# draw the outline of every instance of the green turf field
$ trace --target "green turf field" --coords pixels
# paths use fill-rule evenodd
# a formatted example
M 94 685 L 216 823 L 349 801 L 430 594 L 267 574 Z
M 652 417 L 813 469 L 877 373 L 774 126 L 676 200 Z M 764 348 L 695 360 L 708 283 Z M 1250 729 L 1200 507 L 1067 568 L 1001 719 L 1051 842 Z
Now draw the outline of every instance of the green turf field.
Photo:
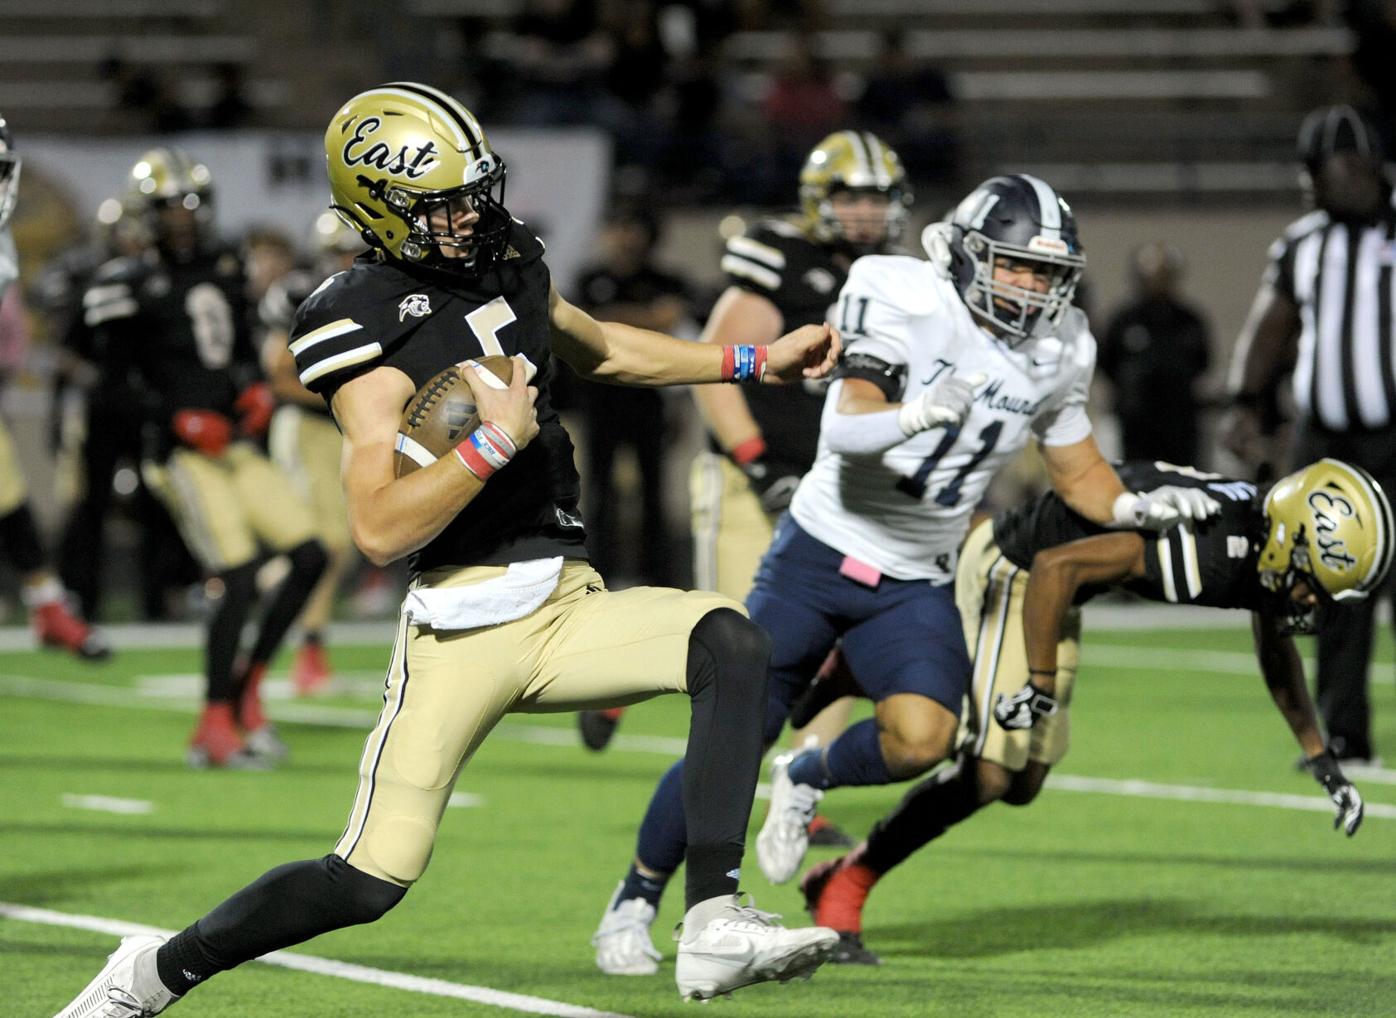
M 1282 805 L 1161 798 L 1207 790 L 1319 798 L 1316 784 L 1292 768 L 1298 751 L 1249 661 L 1248 636 L 1235 631 L 1097 632 L 1089 638 L 1074 710 L 1074 748 L 1059 772 L 1072 778 L 1024 811 L 996 805 L 932 846 L 880 884 L 866 912 L 868 943 L 888 960 L 881 969 L 825 968 L 809 983 L 754 987 L 713 1005 L 734 1016 L 1181 1016 L 1380 1015 L 1396 1013 L 1396 784 L 1358 780 L 1371 810 L 1355 840 L 1334 833 L 1329 813 Z M 52 923 L 70 915 L 178 929 L 273 864 L 328 852 L 344 821 L 385 648 L 339 646 L 334 661 L 357 682 L 307 713 L 304 703 L 276 702 L 294 759 L 277 773 L 193 773 L 182 765 L 198 662 L 195 650 L 129 650 L 110 665 L 89 668 L 46 653 L 0 653 L 0 902 L 42 909 L 43 923 L 0 918 L 0 995 L 8 1015 L 51 1016 L 96 972 L 115 937 Z M 458 785 L 463 805 L 448 812 L 431 868 L 406 901 L 378 925 L 333 934 L 296 949 L 300 953 L 461 986 L 489 988 L 622 1015 L 655 1016 L 679 1012 L 667 932 L 681 915 L 681 893 L 670 894 L 655 929 L 668 958 L 659 978 L 610 978 L 595 971 L 588 939 L 633 846 L 634 828 L 666 757 L 663 741 L 635 737 L 683 735 L 686 706 L 672 697 L 631 711 L 619 744 L 604 755 L 587 754 L 574 740 L 571 716 L 514 718 L 489 741 Z M 519 1014 L 481 1003 L 253 963 L 198 990 L 170 1012 L 191 1017 Z M 825 813 L 858 834 L 901 794 L 894 788 L 832 792 Z M 760 906 L 803 921 L 795 886 L 769 887 L 749 857 L 746 885 Z M 1375 685 L 1379 746 L 1396 755 L 1396 696 L 1385 664 Z

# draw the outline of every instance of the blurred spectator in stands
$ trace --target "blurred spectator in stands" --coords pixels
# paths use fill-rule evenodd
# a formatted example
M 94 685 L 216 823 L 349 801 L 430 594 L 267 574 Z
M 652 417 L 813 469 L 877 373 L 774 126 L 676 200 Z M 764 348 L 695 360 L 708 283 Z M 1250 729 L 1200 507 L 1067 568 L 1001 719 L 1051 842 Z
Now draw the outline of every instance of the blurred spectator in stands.
M 246 95 L 246 86 L 244 68 L 236 62 L 224 62 L 214 67 L 215 91 L 212 103 L 207 113 L 207 126 L 214 129 L 237 129 L 247 126 L 253 118 L 253 108 Z
M 1379 126 L 1387 152 L 1396 151 L 1396 137 L 1392 136 L 1396 123 L 1396 62 L 1391 58 L 1396 51 L 1396 0 L 1350 0 L 1346 7 L 1345 17 L 1355 36 L 1355 47 L 1350 57 L 1353 69 L 1371 95 L 1371 102 L 1381 116 Z
M 869 74 L 855 107 L 859 123 L 888 141 L 900 153 L 912 179 L 919 182 L 952 184 L 958 179 L 958 141 L 954 95 L 948 78 L 940 69 L 913 57 L 906 47 L 906 32 L 897 30 L 884 33 L 881 52 Z
M 1115 412 L 1121 424 L 1124 460 L 1160 460 L 1182 466 L 1199 463 L 1199 403 L 1196 384 L 1210 365 L 1211 343 L 1209 328 L 1201 316 L 1177 294 L 1184 266 L 1181 255 L 1169 245 L 1154 241 L 1136 248 L 1131 259 L 1135 295 L 1111 318 L 1099 350 L 1098 367 L 1114 386 Z
M 605 385 L 579 380 L 576 385 L 580 407 L 586 419 L 585 446 L 587 464 L 582 507 L 588 524 L 589 552 L 596 567 L 611 584 L 628 575 L 648 585 L 663 585 L 671 581 L 671 545 L 663 500 L 663 455 L 667 432 L 664 395 L 658 390 Z M 605 224 L 600 239 L 601 261 L 582 272 L 578 286 L 578 305 L 601 319 L 681 335 L 692 305 L 684 281 L 656 267 L 654 259 L 662 225 L 654 213 L 640 204 L 620 206 Z M 639 535 L 622 532 L 623 508 L 617 496 L 615 465 L 617 451 L 627 447 L 634 452 L 639 470 L 641 519 Z
M 785 54 L 776 70 L 762 104 L 763 112 L 768 124 L 798 149 L 800 157 L 816 142 L 848 119 L 847 104 L 835 89 L 829 68 L 815 53 L 811 35 L 797 34 L 791 38 Z
M 513 120 L 530 125 L 570 125 L 594 123 L 620 104 L 605 92 L 604 84 L 615 58 L 615 45 L 603 29 L 596 0 L 524 0 L 521 12 L 512 23 Z
M 168 83 L 152 69 L 127 63 L 118 57 L 112 57 L 103 62 L 99 70 L 100 77 L 111 83 L 115 91 L 116 109 L 126 116 L 132 130 L 168 134 L 187 130 L 194 125 L 189 115 L 176 99 Z

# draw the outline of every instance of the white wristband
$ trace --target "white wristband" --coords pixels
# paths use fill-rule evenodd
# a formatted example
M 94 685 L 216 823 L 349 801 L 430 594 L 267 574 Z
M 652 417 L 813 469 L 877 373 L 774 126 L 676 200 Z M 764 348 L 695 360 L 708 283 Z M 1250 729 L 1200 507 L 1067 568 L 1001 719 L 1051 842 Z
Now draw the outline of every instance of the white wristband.
M 1143 522 L 1140 511 L 1141 496 L 1136 493 L 1126 492 L 1119 495 L 1113 503 L 1111 526 L 1120 529 L 1134 529 L 1140 527 Z

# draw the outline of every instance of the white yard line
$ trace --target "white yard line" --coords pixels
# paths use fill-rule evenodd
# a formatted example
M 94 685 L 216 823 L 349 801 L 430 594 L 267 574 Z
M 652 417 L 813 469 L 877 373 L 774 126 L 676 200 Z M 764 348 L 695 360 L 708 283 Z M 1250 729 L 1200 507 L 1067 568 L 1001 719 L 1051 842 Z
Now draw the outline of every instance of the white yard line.
M 103 795 L 64 793 L 61 797 L 62 805 L 69 808 L 128 815 L 144 815 L 154 812 L 154 803 L 147 800 L 120 798 Z
M 277 951 L 257 959 L 262 963 L 309 973 L 439 997 L 458 999 L 517 1012 L 571 1018 L 622 1018 L 626 1016 L 548 999 L 374 968 L 287 951 Z M 9 903 L 0 902 L 0 917 L 37 924 L 86 930 L 113 936 L 146 935 L 171 936 L 173 931 L 101 917 L 72 914 Z
M 1317 794 L 1311 796 L 1158 784 L 1145 781 L 1083 777 L 1054 773 L 1048 778 L 1048 788 L 1173 800 L 1228 803 L 1316 811 L 1333 809 L 1328 800 Z M 128 708 L 179 712 L 192 715 L 197 706 L 193 700 L 144 699 L 135 691 L 123 688 L 19 676 L 0 676 L 0 695 Z M 356 708 L 286 703 L 272 711 L 275 720 L 317 726 L 366 730 L 376 722 L 378 712 Z M 580 740 L 572 728 L 504 722 L 496 728 L 493 737 L 507 741 L 576 749 Z M 681 738 L 620 733 L 612 741 L 610 750 L 649 753 L 674 758 L 684 754 L 687 742 Z M 1354 771 L 1349 777 L 1380 784 L 1396 784 L 1396 771 L 1363 768 L 1364 773 Z M 1396 806 L 1367 803 L 1367 817 L 1396 820 Z

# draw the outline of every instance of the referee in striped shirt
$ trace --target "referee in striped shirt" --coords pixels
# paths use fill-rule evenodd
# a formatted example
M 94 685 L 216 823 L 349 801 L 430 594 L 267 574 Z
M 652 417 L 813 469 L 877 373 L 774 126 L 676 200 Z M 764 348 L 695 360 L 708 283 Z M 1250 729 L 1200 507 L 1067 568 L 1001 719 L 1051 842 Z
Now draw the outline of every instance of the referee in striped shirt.
M 1393 326 L 1396 250 L 1396 224 L 1391 183 L 1385 176 L 1380 142 L 1374 125 L 1349 106 L 1335 106 L 1314 111 L 1303 121 L 1298 140 L 1302 184 L 1315 210 L 1293 223 L 1271 247 L 1268 270 L 1237 345 L 1231 380 L 1235 409 L 1225 436 L 1228 447 L 1245 460 L 1256 463 L 1261 440 L 1276 429 L 1275 397 L 1283 372 L 1292 367 L 1293 400 L 1297 414 L 1291 462 L 1297 466 L 1328 456 L 1365 466 L 1388 492 L 1396 491 L 1396 331 Z M 1341 759 L 1373 759 L 1367 682 L 1377 597 L 1358 607 L 1328 608 L 1335 615 L 1318 639 L 1317 698 L 1333 752 Z

